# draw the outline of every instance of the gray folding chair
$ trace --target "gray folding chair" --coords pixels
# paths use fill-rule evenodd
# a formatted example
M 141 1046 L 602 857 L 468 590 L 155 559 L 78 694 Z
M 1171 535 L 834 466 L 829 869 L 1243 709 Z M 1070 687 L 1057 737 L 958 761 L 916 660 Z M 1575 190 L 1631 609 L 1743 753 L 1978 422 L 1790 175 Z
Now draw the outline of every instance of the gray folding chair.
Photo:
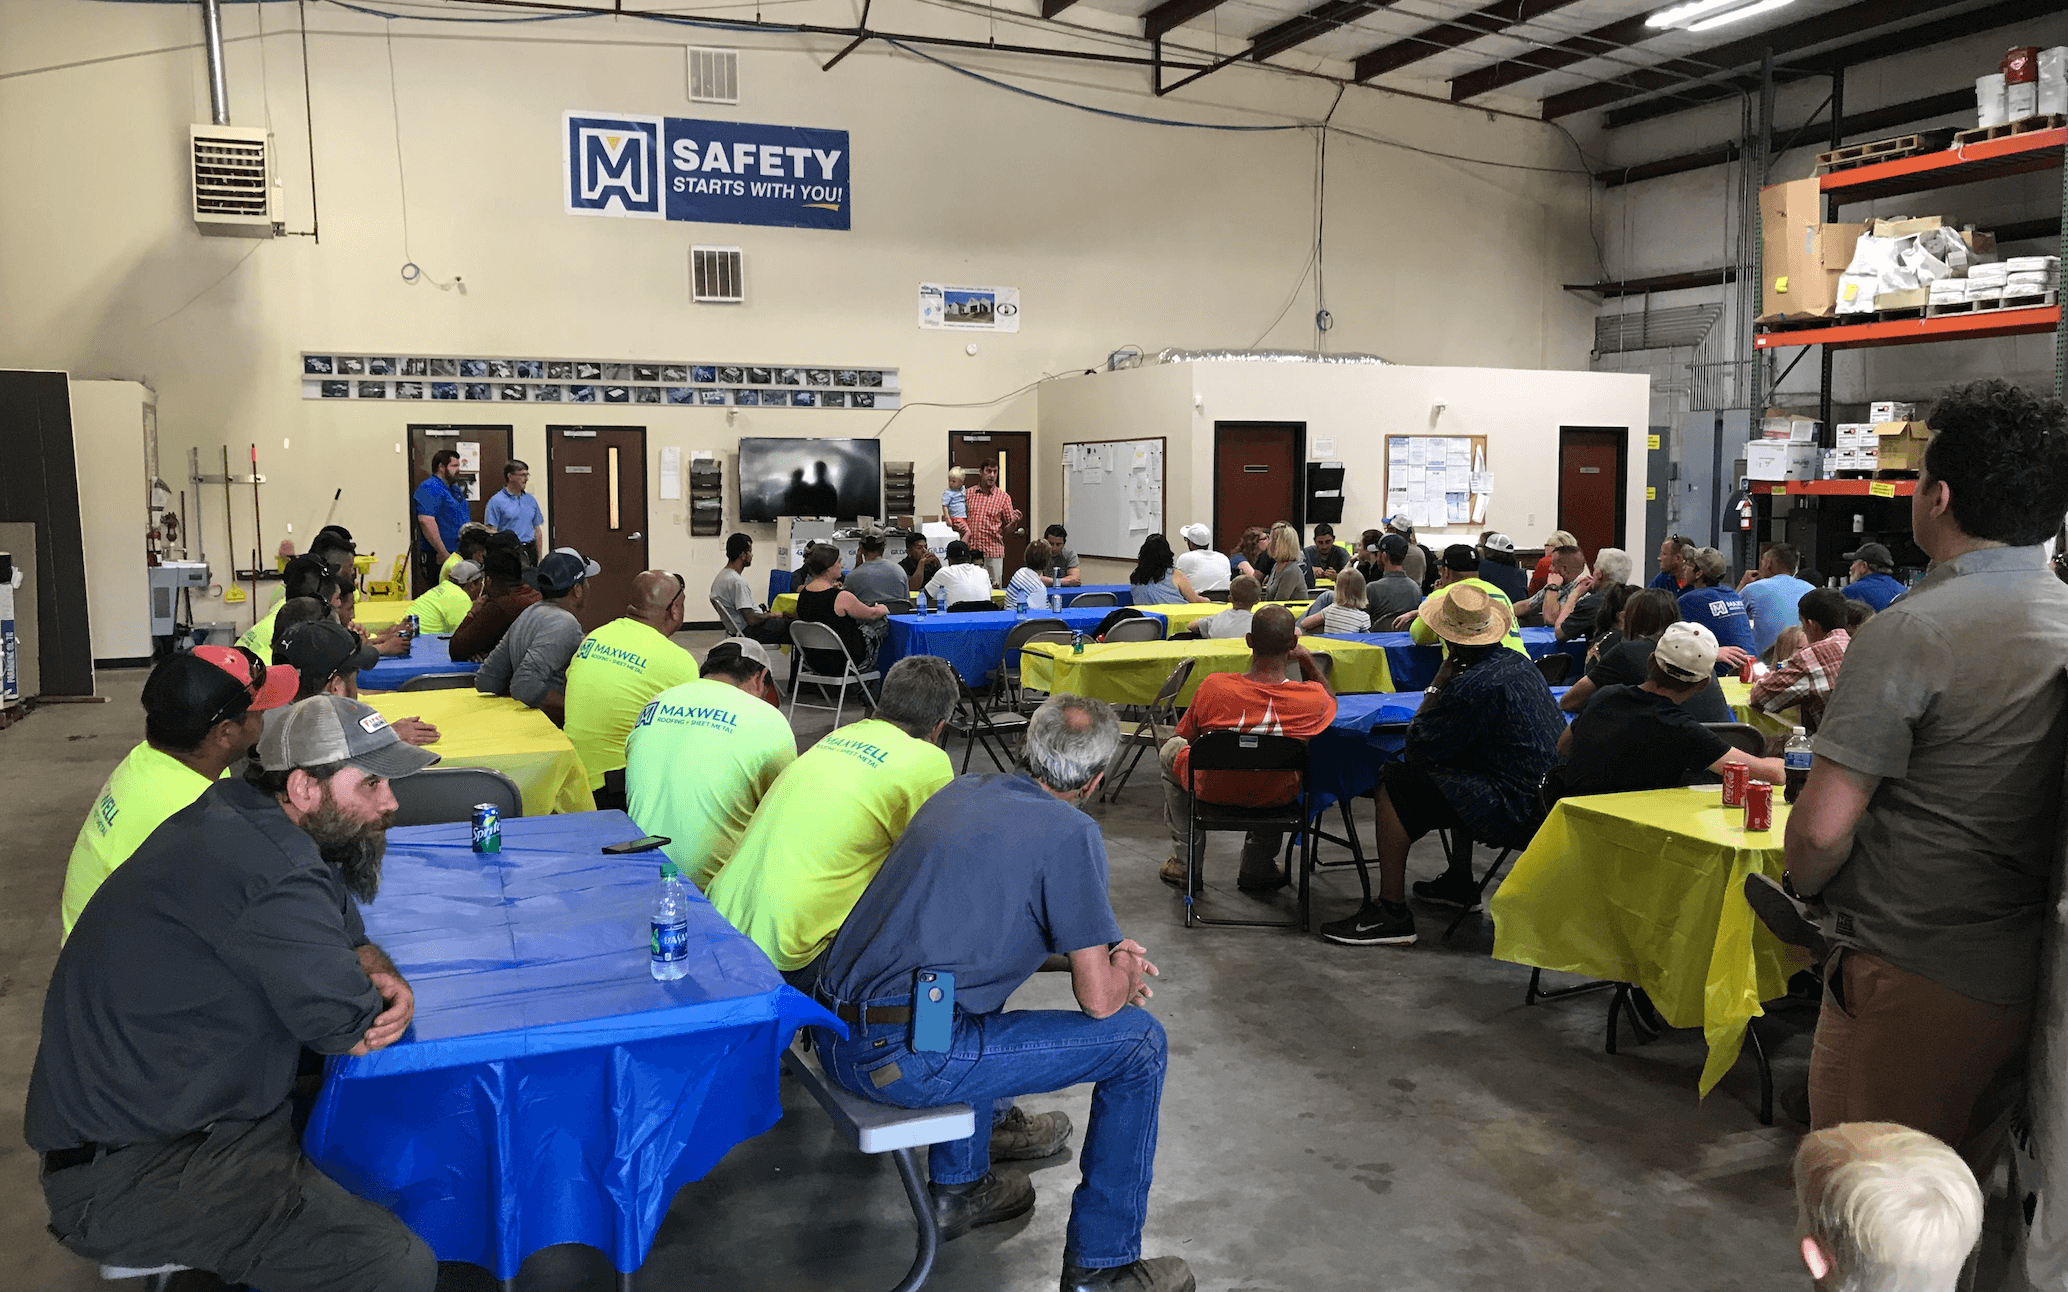
M 914 604 L 911 600 L 903 599 L 886 599 L 878 604 L 889 610 L 891 614 L 911 614 L 914 610 Z
M 1728 744 L 1752 757 L 1762 758 L 1767 756 L 1768 736 L 1758 728 L 1750 724 L 1741 722 L 1707 723 L 1703 725 L 1721 738 Z
M 395 688 L 400 692 L 425 691 L 452 689 L 474 689 L 477 674 L 473 670 L 462 673 L 453 673 L 421 675 L 407 679 Z
M 1063 620 L 1051 617 L 1028 618 L 1014 624 L 1003 643 L 999 665 L 991 675 L 993 707 L 1019 709 L 1019 682 L 1021 649 L 1026 642 L 1041 634 L 1059 632 L 1069 641 L 1069 625 Z
M 1163 640 L 1164 630 L 1160 620 L 1146 616 L 1136 619 L 1129 619 L 1116 624 L 1105 633 L 1104 642 L 1108 644 L 1127 642 L 1149 642 Z
M 793 673 L 789 715 L 794 720 L 795 709 L 799 706 L 801 689 L 808 685 L 818 687 L 822 694 L 834 687 L 839 687 L 835 705 L 803 704 L 807 708 L 820 709 L 834 713 L 834 725 L 838 727 L 844 708 L 845 693 L 850 685 L 859 686 L 866 711 L 873 712 L 874 698 L 868 684 L 881 681 L 881 672 L 873 670 L 864 673 L 847 650 L 845 643 L 830 627 L 820 623 L 797 621 L 791 625 L 791 642 L 798 660 Z M 845 665 L 838 675 L 818 673 L 809 661 L 812 652 L 837 653 Z
M 1312 652 L 1311 657 L 1324 678 L 1332 680 L 1333 656 L 1330 652 Z M 1296 663 L 1289 662 L 1287 670 L 1289 680 L 1297 681 L 1314 680 L 1305 678 L 1303 668 Z
M 1111 607 L 1119 605 L 1117 595 L 1111 592 L 1090 592 L 1076 595 L 1068 603 L 1071 608 Z
M 1013 763 L 1011 742 L 1015 738 L 1023 739 L 1030 720 L 1026 715 L 1016 712 L 991 712 L 957 673 L 959 695 L 957 705 L 947 722 L 947 730 L 967 741 L 961 772 L 968 774 L 976 747 L 981 743 L 999 772 L 1010 771 Z
M 1108 767 L 1106 784 L 1101 795 L 1101 801 L 1110 802 L 1115 799 L 1146 753 L 1159 750 L 1173 734 L 1180 717 L 1177 701 L 1196 666 L 1196 660 L 1188 657 L 1176 666 L 1161 685 L 1144 719 L 1137 722 L 1121 722 L 1122 741 Z
M 392 825 L 398 826 L 469 822 L 475 805 L 494 802 L 505 818 L 515 819 L 524 816 L 521 794 L 513 779 L 498 771 L 476 767 L 434 767 L 390 781 L 398 805 Z
M 712 597 L 710 602 L 727 636 L 736 637 L 746 637 L 746 624 L 736 608 Z

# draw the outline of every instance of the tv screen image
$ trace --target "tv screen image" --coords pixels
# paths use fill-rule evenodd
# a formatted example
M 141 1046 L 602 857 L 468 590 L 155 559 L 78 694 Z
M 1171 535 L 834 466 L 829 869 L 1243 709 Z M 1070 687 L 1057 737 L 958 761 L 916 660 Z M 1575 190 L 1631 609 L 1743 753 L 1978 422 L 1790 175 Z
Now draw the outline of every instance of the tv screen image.
M 829 517 L 844 520 L 880 515 L 881 477 L 880 442 L 867 439 L 742 438 L 739 442 L 738 480 L 741 521 L 768 522 L 783 516 Z

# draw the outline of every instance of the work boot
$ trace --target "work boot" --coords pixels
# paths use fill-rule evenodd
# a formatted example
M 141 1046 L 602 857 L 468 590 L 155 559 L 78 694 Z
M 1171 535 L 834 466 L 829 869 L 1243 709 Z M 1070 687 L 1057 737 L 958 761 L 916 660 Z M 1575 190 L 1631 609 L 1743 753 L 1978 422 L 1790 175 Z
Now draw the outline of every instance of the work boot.
M 994 1170 L 978 1181 L 957 1185 L 929 1184 L 940 1239 L 948 1242 L 973 1228 L 1013 1219 L 1031 1210 L 1035 1202 L 1035 1191 L 1028 1175 L 1015 1169 Z
M 1278 865 L 1276 849 L 1269 853 L 1259 854 L 1245 845 L 1236 884 L 1240 891 L 1251 893 L 1271 892 L 1286 886 L 1292 881 L 1289 873 Z
M 1829 947 L 1819 924 L 1808 915 L 1806 905 L 1789 896 L 1778 881 L 1762 872 L 1752 872 L 1745 877 L 1744 890 L 1748 903 L 1758 917 L 1780 941 L 1809 950 L 1814 960 L 1820 962 L 1828 955 Z
M 1090 1269 L 1064 1265 L 1060 1285 L 1061 1292 L 1195 1292 L 1196 1282 L 1185 1260 L 1177 1257 L 1157 1257 L 1138 1261 L 1124 1266 Z
M 1164 883 L 1183 889 L 1186 883 L 1186 864 L 1181 858 L 1173 856 L 1162 863 L 1159 869 L 1159 877 Z M 1195 882 L 1193 892 L 1198 893 L 1199 884 Z
M 1072 1124 L 1066 1113 L 1058 1111 L 1029 1114 L 1015 1104 L 992 1126 L 989 1157 L 994 1161 L 1031 1160 L 1047 1158 L 1061 1151 L 1069 1141 L 1072 1133 Z

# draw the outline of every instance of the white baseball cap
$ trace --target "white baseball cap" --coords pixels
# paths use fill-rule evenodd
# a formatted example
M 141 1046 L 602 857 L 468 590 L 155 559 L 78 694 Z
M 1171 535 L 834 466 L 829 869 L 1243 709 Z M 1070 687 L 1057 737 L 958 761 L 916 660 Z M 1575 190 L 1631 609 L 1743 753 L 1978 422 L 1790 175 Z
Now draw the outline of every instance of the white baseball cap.
M 1653 658 L 1668 675 L 1685 682 L 1698 681 L 1712 676 L 1717 657 L 1718 644 L 1713 632 L 1703 625 L 1682 621 L 1668 625 L 1659 639 L 1653 653 Z
M 1185 526 L 1180 531 L 1181 536 L 1189 543 L 1201 547 L 1210 547 L 1212 540 L 1212 530 L 1205 524 L 1196 522 Z
M 1482 544 L 1485 550 L 1506 553 L 1512 553 L 1516 551 L 1516 546 L 1514 540 L 1504 533 L 1494 532 L 1488 534 Z
M 726 637 L 713 645 L 714 652 L 719 646 L 730 645 L 736 647 L 739 654 L 760 664 L 766 669 L 773 669 L 771 658 L 763 644 L 750 638 L 740 637 Z

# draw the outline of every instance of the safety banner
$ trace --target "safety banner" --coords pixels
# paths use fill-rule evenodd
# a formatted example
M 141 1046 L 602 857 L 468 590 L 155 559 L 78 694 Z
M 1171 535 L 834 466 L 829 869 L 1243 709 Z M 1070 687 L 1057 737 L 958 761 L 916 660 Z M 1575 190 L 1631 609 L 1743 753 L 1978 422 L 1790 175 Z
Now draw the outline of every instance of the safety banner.
M 713 223 L 849 230 L 852 201 L 849 136 L 847 131 L 736 122 L 570 111 L 563 114 L 564 207 L 569 214 Z

